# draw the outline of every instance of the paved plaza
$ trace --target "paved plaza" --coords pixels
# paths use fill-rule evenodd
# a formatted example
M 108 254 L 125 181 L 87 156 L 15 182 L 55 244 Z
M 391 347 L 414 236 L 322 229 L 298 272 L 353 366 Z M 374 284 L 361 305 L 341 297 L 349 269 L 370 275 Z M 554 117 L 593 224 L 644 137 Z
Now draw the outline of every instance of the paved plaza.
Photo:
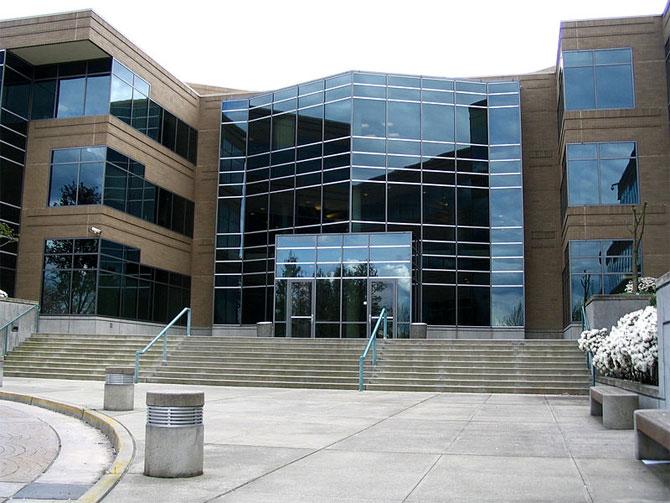
M 490 501 L 613 502 L 670 501 L 670 464 L 645 464 L 634 459 L 634 431 L 604 430 L 598 418 L 590 417 L 587 397 L 478 394 L 454 394 L 208 387 L 137 384 L 135 411 L 112 413 L 135 437 L 136 454 L 128 472 L 104 500 L 111 502 L 167 502 L 246 501 L 313 502 Z M 144 397 L 146 390 L 205 391 L 205 475 L 189 479 L 154 479 L 143 476 L 145 408 Z M 41 396 L 98 409 L 102 408 L 103 382 L 5 378 L 4 390 Z M 39 419 L 40 408 L 29 414 L 24 406 L 19 412 L 26 415 L 16 428 L 29 428 L 45 440 L 34 454 L 33 473 L 39 472 L 54 457 L 53 438 L 45 426 L 34 427 L 30 422 Z M 0 401 L 0 426 L 11 423 L 19 404 Z

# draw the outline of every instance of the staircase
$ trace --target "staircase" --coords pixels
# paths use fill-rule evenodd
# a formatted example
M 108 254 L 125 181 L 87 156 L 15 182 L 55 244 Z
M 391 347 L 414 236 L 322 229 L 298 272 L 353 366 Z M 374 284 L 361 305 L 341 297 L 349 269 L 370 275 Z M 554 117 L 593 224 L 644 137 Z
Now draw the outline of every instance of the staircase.
M 99 336 L 89 337 L 80 335 L 58 334 L 33 334 L 30 338 L 6 356 L 4 367 L 4 376 L 39 378 L 93 380 L 105 380 L 105 367 L 116 366 L 134 366 L 135 352 L 143 348 L 152 340 L 154 336 Z M 162 354 L 162 342 L 142 357 L 142 376 L 149 372 L 156 366 L 160 366 Z M 175 350 L 184 337 L 174 336 L 169 338 L 168 351 Z
M 371 390 L 460 392 L 566 394 L 587 394 L 590 383 L 590 375 L 586 367 L 584 354 L 577 349 L 576 342 L 559 340 L 525 340 L 507 341 L 477 340 L 389 340 L 381 344 L 381 358 L 365 388 Z
M 586 394 L 590 378 L 582 355 L 573 341 L 547 340 L 492 341 L 454 340 L 378 340 L 379 361 L 375 368 L 370 368 L 370 358 L 366 363 L 366 389 L 403 391 Z M 161 366 L 162 344 L 158 344 L 142 357 L 141 382 L 203 385 L 301 388 L 358 389 L 358 359 L 366 341 L 355 339 L 274 339 L 208 336 L 170 336 L 168 365 Z M 107 336 L 85 337 L 80 335 L 36 334 L 6 357 L 4 372 L 6 376 L 48 378 L 103 380 L 107 366 L 133 366 L 135 353 L 152 339 L 148 336 Z

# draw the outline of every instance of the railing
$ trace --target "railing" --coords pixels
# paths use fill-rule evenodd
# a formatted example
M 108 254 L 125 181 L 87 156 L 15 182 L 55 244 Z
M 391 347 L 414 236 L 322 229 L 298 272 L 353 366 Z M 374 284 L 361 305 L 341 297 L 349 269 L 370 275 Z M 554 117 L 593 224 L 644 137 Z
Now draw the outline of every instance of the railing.
M 586 351 L 586 360 L 587 368 L 590 370 L 592 382 L 592 386 L 596 386 L 596 369 L 593 363 L 593 355 L 590 351 Z M 590 324 L 586 315 L 585 307 L 583 304 L 581 307 L 582 327 L 582 331 L 591 329 Z
M 363 352 L 359 358 L 359 383 L 358 387 L 359 391 L 364 391 L 364 381 L 365 361 L 371 349 L 372 351 L 371 361 L 373 366 L 376 365 L 377 359 L 376 340 L 380 325 L 383 321 L 383 338 L 386 339 L 388 331 L 388 318 L 386 308 L 383 308 L 376 323 L 374 328 L 371 333 L 369 340 Z
M 163 337 L 162 360 L 162 365 L 167 365 L 168 335 L 168 331 L 185 313 L 187 316 L 186 335 L 191 336 L 191 309 L 187 307 L 175 316 L 169 324 L 164 327 L 158 335 L 141 350 L 135 352 L 135 364 L 134 381 L 136 384 L 139 380 L 140 368 L 140 358 Z
M 0 334 L 4 335 L 3 339 L 2 352 L 0 355 L 1 358 L 7 355 L 9 351 L 9 331 L 12 326 L 19 320 L 35 309 L 35 318 L 33 332 L 37 332 L 39 328 L 39 312 L 40 306 L 37 304 L 35 304 L 22 313 L 0 327 Z

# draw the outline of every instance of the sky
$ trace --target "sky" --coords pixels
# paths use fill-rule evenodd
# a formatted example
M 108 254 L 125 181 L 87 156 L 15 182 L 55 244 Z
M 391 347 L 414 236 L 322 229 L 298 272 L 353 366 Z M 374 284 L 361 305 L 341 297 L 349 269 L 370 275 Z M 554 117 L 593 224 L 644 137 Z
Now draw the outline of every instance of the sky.
M 191 0 L 187 2 L 124 0 L 22 0 L 2 3 L 0 18 L 5 19 L 91 8 L 173 74 L 183 81 L 254 91 L 271 90 L 349 70 L 360 70 L 448 77 L 469 77 L 519 74 L 536 71 L 555 65 L 560 21 L 566 20 L 661 14 L 665 0 L 434 0 L 234 0 Z

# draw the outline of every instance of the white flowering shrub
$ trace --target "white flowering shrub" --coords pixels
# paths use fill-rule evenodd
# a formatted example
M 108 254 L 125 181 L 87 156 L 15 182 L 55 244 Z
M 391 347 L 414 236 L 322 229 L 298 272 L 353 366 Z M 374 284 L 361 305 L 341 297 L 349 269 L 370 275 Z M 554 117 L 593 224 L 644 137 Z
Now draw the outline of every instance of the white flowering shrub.
M 598 331 L 585 331 L 580 339 L 580 349 L 585 351 L 590 347 L 596 346 L 593 356 L 593 364 L 604 375 L 654 384 L 657 382 L 658 343 L 657 336 L 657 312 L 655 307 L 650 306 L 643 309 L 624 315 L 608 333 L 605 328 Z M 598 341 L 604 330 L 605 335 Z M 598 332 L 598 334 L 590 334 L 586 332 Z
M 3 290 L 0 290 L 0 298 L 8 298 L 8 294 Z
M 638 293 L 645 294 L 650 294 L 655 292 L 656 288 L 656 278 L 650 277 L 641 277 L 638 281 Z M 633 281 L 629 280 L 625 288 L 625 292 L 631 294 L 633 293 Z
M 578 346 L 581 351 L 595 354 L 602 342 L 608 336 L 608 330 L 604 328 L 602 329 L 596 329 L 586 330 L 582 332 L 578 341 Z

